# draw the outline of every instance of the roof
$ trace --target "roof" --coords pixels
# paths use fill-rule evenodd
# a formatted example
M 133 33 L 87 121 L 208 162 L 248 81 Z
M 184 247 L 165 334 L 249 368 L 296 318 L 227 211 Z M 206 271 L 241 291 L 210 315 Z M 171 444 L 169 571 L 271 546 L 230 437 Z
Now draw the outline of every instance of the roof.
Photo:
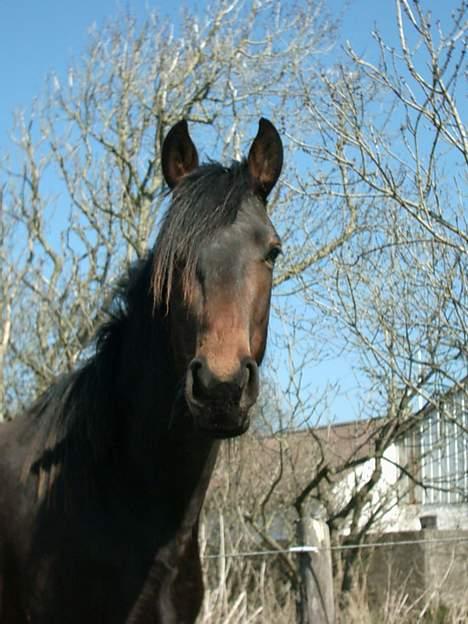
M 382 423 L 378 420 L 342 423 L 297 431 L 287 431 L 280 434 L 266 437 L 248 433 L 222 447 L 217 467 L 210 486 L 211 491 L 226 491 L 231 488 L 238 489 L 241 496 L 266 496 L 271 489 L 275 490 L 275 500 L 287 498 L 289 503 L 294 492 L 298 494 L 311 480 L 325 463 L 331 470 L 331 480 L 335 478 L 333 473 L 336 468 L 343 477 L 341 468 L 350 461 L 368 457 L 372 450 L 374 437 Z

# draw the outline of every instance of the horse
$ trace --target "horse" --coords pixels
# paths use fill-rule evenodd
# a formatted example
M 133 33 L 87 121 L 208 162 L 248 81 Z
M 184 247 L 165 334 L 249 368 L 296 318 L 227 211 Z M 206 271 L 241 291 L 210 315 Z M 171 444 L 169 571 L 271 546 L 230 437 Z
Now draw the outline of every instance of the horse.
M 151 252 L 129 268 L 115 290 L 107 322 L 98 329 L 93 345 L 93 355 L 70 373 L 58 378 L 25 412 L 0 428 L 0 624 L 155 624 L 194 623 L 204 596 L 198 537 L 199 516 L 221 441 L 243 434 L 249 427 L 251 409 L 259 394 L 259 367 L 265 354 L 274 262 L 281 250 L 280 239 L 267 214 L 267 198 L 279 178 L 283 160 L 282 141 L 273 124 L 262 117 L 247 157 L 226 167 L 213 161 L 201 165 L 185 119 L 172 126 L 163 143 L 161 154 L 162 173 L 172 195 Z

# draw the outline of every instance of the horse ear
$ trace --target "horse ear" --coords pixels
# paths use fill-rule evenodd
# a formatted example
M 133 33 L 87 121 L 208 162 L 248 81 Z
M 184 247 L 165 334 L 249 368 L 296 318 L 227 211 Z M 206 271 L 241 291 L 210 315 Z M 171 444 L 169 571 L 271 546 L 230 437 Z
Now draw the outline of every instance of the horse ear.
M 283 160 L 283 148 L 281 139 L 276 129 L 272 123 L 265 118 L 261 118 L 259 122 L 259 129 L 248 154 L 248 169 L 253 192 L 257 193 L 265 200 L 277 181 L 281 171 Z
M 182 177 L 194 170 L 198 165 L 198 154 L 196 148 L 189 135 L 187 122 L 183 120 L 175 124 L 168 133 L 163 143 L 161 160 L 163 174 L 168 186 L 172 189 L 178 184 Z

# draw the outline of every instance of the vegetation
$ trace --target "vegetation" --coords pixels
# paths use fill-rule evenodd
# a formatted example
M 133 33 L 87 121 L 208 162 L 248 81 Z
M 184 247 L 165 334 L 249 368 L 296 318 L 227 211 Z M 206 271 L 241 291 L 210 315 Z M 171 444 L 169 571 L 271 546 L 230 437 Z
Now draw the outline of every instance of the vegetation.
M 159 163 L 161 140 L 173 122 L 186 117 L 199 144 L 215 149 L 221 159 L 240 158 L 262 115 L 273 119 L 286 143 L 286 168 L 270 209 L 286 250 L 275 275 L 274 320 L 265 393 L 257 421 L 257 432 L 276 439 L 277 461 L 265 475 L 246 467 L 255 477 L 251 491 L 217 488 L 208 502 L 205 539 L 209 551 L 213 525 L 225 551 L 250 550 L 260 543 L 276 548 L 272 533 L 280 511 L 291 524 L 319 506 L 326 516 L 335 543 L 345 526 L 354 542 L 363 541 L 385 512 L 385 499 L 368 511 L 381 476 L 384 451 L 414 425 L 417 401 L 430 402 L 447 388 L 460 385 L 467 359 L 467 222 L 463 185 L 468 157 L 468 143 L 460 106 L 466 47 L 466 3 L 462 1 L 449 24 L 440 25 L 418 0 L 397 0 L 395 17 L 400 43 L 395 49 L 374 32 L 376 62 L 347 47 L 341 65 L 329 64 L 326 52 L 334 45 L 338 22 L 318 0 L 300 0 L 296 2 L 217 0 L 203 17 L 187 12 L 178 27 L 162 22 L 155 11 L 141 25 L 130 16 L 120 17 L 92 35 L 84 58 L 70 67 L 66 77 L 52 75 L 42 96 L 33 103 L 30 116 L 17 115 L 15 147 L 0 163 L 0 419 L 10 418 L 64 370 L 70 370 L 86 357 L 96 328 L 108 314 L 109 291 L 126 263 L 140 257 L 153 241 L 166 200 Z M 280 554 L 273 560 L 209 560 L 209 593 L 202 621 L 290 621 L 297 582 L 292 558 Z M 356 379 L 355 396 L 359 418 L 374 420 L 360 448 L 337 460 L 314 428 L 330 421 L 330 406 L 339 390 L 333 377 L 318 388 L 311 382 L 322 361 L 339 357 L 351 365 Z M 356 599 L 355 550 L 335 559 L 338 588 L 347 596 L 342 609 L 352 609 Z M 308 456 L 316 461 L 312 474 L 294 461 L 284 432 L 299 428 L 308 431 Z M 347 495 L 337 499 L 335 482 L 371 459 L 373 468 Z M 406 477 L 418 481 L 418 471 L 408 463 L 398 467 Z M 240 450 L 233 444 L 224 461 L 228 467 Z M 236 479 L 236 473 L 220 465 L 222 479 Z M 362 610 L 345 622 L 365 622 Z

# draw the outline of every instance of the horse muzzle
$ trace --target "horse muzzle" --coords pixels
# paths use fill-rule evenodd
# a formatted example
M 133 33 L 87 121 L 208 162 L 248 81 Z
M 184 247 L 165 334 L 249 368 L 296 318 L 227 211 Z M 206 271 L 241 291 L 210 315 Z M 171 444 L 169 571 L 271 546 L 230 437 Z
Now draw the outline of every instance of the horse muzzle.
M 199 357 L 192 360 L 187 371 L 185 385 L 185 396 L 188 407 L 193 416 L 197 428 L 216 438 L 229 438 L 237 436 L 247 431 L 250 423 L 249 410 L 256 402 L 259 391 L 259 378 L 258 367 L 255 361 L 249 357 L 244 358 L 240 363 L 238 371 L 228 379 L 220 379 L 211 371 L 205 358 Z

